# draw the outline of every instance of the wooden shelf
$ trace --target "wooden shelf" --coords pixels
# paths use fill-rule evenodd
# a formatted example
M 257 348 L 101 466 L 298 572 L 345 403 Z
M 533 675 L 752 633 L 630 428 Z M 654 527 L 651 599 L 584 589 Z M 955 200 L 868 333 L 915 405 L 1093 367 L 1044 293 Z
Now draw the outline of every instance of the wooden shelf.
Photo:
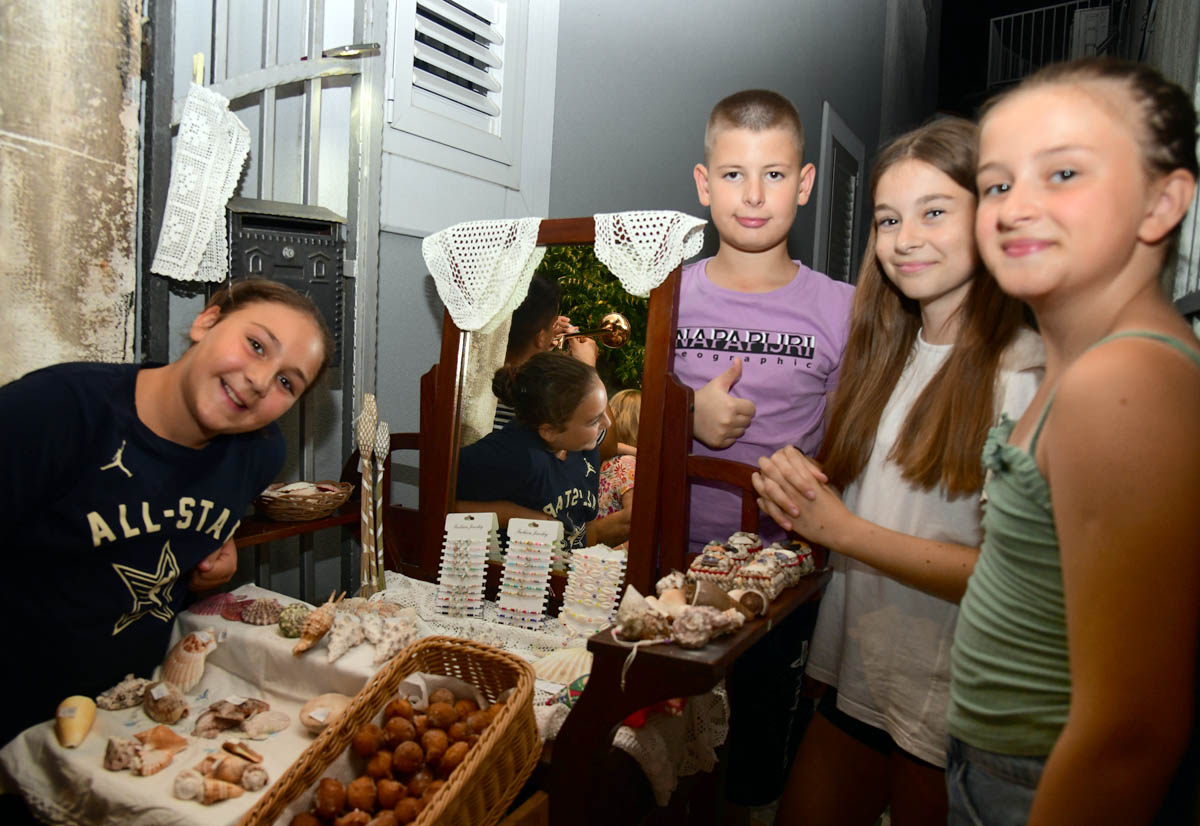
M 294 536 L 311 533 L 328 528 L 350 524 L 359 520 L 360 508 L 357 499 L 344 504 L 331 515 L 320 519 L 304 521 L 277 521 L 258 516 L 244 518 L 234 536 L 236 546 L 240 548 L 249 547 Z

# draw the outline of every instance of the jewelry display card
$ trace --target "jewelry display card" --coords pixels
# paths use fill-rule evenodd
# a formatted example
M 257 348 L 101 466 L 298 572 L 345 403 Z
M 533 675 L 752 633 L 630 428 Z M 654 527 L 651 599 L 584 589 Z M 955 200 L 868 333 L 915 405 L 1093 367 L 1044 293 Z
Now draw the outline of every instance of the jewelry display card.
M 504 558 L 500 588 L 497 603 L 497 620 L 502 623 L 527 628 L 540 628 L 546 617 L 546 607 L 552 560 L 563 544 L 563 524 L 553 519 L 544 520 L 510 519 L 507 529 L 508 545 Z
M 563 605 L 559 618 L 563 625 L 573 632 L 589 635 L 611 624 L 616 612 L 625 571 L 627 556 L 625 551 L 612 549 L 605 545 L 597 545 L 576 551 L 570 555 L 570 567 Z
M 447 616 L 464 617 L 483 617 L 486 563 L 489 553 L 499 550 L 499 526 L 495 513 L 452 513 L 447 515 L 445 541 L 439 572 L 438 589 L 435 601 L 436 611 Z

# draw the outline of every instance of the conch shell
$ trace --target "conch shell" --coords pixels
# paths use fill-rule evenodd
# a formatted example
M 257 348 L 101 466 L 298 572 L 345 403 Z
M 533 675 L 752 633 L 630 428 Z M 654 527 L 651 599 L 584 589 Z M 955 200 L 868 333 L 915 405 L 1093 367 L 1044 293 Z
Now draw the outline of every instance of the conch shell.
M 242 773 L 240 784 L 246 791 L 256 791 L 266 786 L 269 781 L 269 775 L 265 767 L 259 764 L 249 764 Z
M 173 752 L 163 749 L 142 747 L 138 749 L 132 768 L 135 773 L 142 776 L 149 776 L 155 774 L 163 769 L 172 762 Z
M 185 769 L 178 774 L 173 783 L 173 793 L 176 798 L 183 800 L 197 800 L 202 796 L 204 789 L 204 778 L 201 773 L 193 769 Z
M 298 656 L 316 644 L 329 630 L 333 622 L 333 617 L 337 602 L 341 599 L 340 595 L 336 600 L 332 594 L 327 602 L 310 612 L 305 620 L 301 631 L 300 640 L 293 649 L 293 654 Z
M 135 738 L 146 747 L 165 750 L 175 754 L 187 748 L 188 740 L 168 727 L 160 724 L 149 729 L 133 734 Z
M 665 639 L 670 635 L 671 624 L 669 617 L 655 609 L 632 585 L 627 587 L 618 610 L 615 632 L 622 640 Z
M 209 805 L 227 799 L 239 797 L 243 794 L 242 786 L 215 778 L 204 778 L 202 791 L 199 800 L 204 804 Z
M 206 656 L 217 647 L 216 632 L 210 628 L 189 634 L 180 640 L 169 652 L 163 664 L 162 679 L 178 687 L 183 692 L 190 691 L 203 677 Z
M 136 740 L 126 738 L 110 737 L 107 745 L 103 764 L 104 768 L 110 771 L 118 771 L 133 767 L 139 746 Z
M 329 662 L 334 662 L 350 649 L 364 642 L 364 633 L 361 621 L 352 613 L 337 612 L 334 617 L 329 637 L 327 654 Z
M 392 658 L 406 647 L 417 639 L 418 635 L 415 625 L 404 619 L 394 619 L 384 621 L 382 633 L 376 644 L 376 649 L 373 664 L 378 665 Z
M 89 697 L 74 695 L 63 700 L 57 708 L 55 718 L 55 733 L 61 745 L 67 748 L 74 748 L 80 745 L 90 731 L 95 720 L 96 712 L 96 703 Z

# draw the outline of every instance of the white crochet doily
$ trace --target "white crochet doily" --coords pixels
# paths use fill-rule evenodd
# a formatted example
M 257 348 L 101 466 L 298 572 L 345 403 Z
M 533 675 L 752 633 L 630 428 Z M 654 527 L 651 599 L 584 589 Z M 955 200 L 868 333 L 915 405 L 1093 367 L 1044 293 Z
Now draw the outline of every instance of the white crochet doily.
M 595 239 L 594 250 L 597 258 L 608 267 L 620 281 L 627 292 L 644 298 L 664 280 L 681 261 L 697 254 L 703 245 L 704 220 L 676 211 L 631 211 L 595 215 Z
M 185 281 L 223 281 L 228 274 L 228 251 L 225 230 L 224 209 L 236 187 L 249 151 L 249 131 L 228 108 L 230 102 L 217 92 L 192 83 L 185 101 L 172 161 L 171 176 L 161 231 L 151 270 L 158 274 Z
M 525 297 L 532 274 L 544 255 L 544 249 L 536 246 L 541 218 L 525 218 L 468 222 L 457 224 L 423 239 L 422 254 L 433 278 L 440 297 L 457 326 L 464 331 L 487 330 L 502 319 L 508 318 Z

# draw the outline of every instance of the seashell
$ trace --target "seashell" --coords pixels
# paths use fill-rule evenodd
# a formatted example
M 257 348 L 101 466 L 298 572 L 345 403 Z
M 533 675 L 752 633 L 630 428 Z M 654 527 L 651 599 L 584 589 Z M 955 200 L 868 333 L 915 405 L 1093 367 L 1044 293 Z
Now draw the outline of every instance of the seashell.
M 197 800 L 202 796 L 204 777 L 197 771 L 193 769 L 183 769 L 176 777 L 173 783 L 172 792 L 175 797 L 182 800 Z
M 166 680 L 152 683 L 145 688 L 143 695 L 143 708 L 148 716 L 157 722 L 167 724 L 173 724 L 188 714 L 189 709 L 188 704 L 179 688 Z
M 327 653 L 329 662 L 334 662 L 350 649 L 364 642 L 364 634 L 361 621 L 354 614 L 336 613 L 329 634 L 328 649 Z
M 734 603 L 734 607 L 739 608 L 748 620 L 765 614 L 770 602 L 765 595 L 758 591 L 747 589 L 734 589 L 727 594 Z
M 332 624 L 337 601 L 331 593 L 330 599 L 321 606 L 313 610 L 306 618 L 301 630 L 301 639 L 293 649 L 293 654 L 297 656 L 306 651 L 318 642 L 329 630 Z
M 141 776 L 150 776 L 159 772 L 173 761 L 173 753 L 169 750 L 146 747 L 139 747 L 132 767 L 134 772 Z
M 670 635 L 670 618 L 655 610 L 630 584 L 626 589 L 617 613 L 617 624 L 614 631 L 618 637 L 624 640 L 665 639 Z
M 189 634 L 181 639 L 169 652 L 163 664 L 162 678 L 185 692 L 189 691 L 199 682 L 203 675 L 206 657 L 217 645 L 214 629 L 206 629 Z
M 280 494 L 299 495 L 311 495 L 317 493 L 317 487 L 314 483 L 306 481 L 300 481 L 292 483 L 286 484 L 274 489 L 273 493 L 276 495 Z
M 278 620 L 281 635 L 294 639 L 300 637 L 306 619 L 313 609 L 305 603 L 295 602 L 283 608 Z
M 96 704 L 99 708 L 107 710 L 119 710 L 136 706 L 141 704 L 145 687 L 153 681 L 148 679 L 135 677 L 131 672 L 121 682 L 97 696 Z
M 373 664 L 378 665 L 391 659 L 417 639 L 419 635 L 416 626 L 405 620 L 396 619 L 384 622 L 383 636 L 377 644 Z
M 751 562 L 741 567 L 734 578 L 735 586 L 742 589 L 749 589 L 758 590 L 770 599 L 775 599 L 787 584 L 787 575 L 778 561 L 771 555 L 761 554 Z
M 228 593 L 218 593 L 198 601 L 189 606 L 186 610 L 198 615 L 219 615 L 227 604 L 240 598 Z
M 249 764 L 242 773 L 240 784 L 246 791 L 256 791 L 265 787 L 269 782 L 269 775 L 265 767 L 259 764 Z
M 335 608 L 336 612 L 356 613 L 360 607 L 368 606 L 369 602 L 366 598 L 360 597 L 351 597 L 343 600 L 339 601 Z
M 209 777 L 214 776 L 216 770 L 225 757 L 224 754 L 217 753 L 207 755 L 195 766 L 195 770 L 205 777 Z
M 239 757 L 253 763 L 261 763 L 264 757 L 244 743 L 238 740 L 227 740 L 222 744 L 222 748 L 231 754 Z
M 340 716 L 350 704 L 351 698 L 337 693 L 326 693 L 318 696 L 308 701 L 300 710 L 300 722 L 311 732 L 318 733 Z
M 223 800 L 239 797 L 244 793 L 241 786 L 214 778 L 204 778 L 202 791 L 199 800 L 207 806 Z
M 267 711 L 255 715 L 242 723 L 241 729 L 248 738 L 255 739 L 265 739 L 272 733 L 286 729 L 290 722 L 290 718 L 286 713 L 279 711 Z
M 796 584 L 800 578 L 816 570 L 816 561 L 812 547 L 806 541 L 795 539 L 773 543 L 767 550 L 775 553 L 790 576 L 789 586 Z M 795 557 L 794 563 L 786 557 L 787 553 Z M 780 550 L 784 554 L 779 554 Z
M 243 771 L 252 763 L 237 756 L 226 754 L 216 764 L 215 769 L 210 776 L 233 783 L 240 784 Z
M 383 617 L 379 614 L 367 612 L 361 616 L 361 620 L 364 636 L 366 641 L 374 645 L 378 645 L 383 637 L 385 629 L 385 623 Z
M 60 744 L 66 748 L 74 748 L 80 745 L 90 731 L 95 720 L 96 712 L 96 704 L 91 698 L 80 695 L 73 695 L 65 699 L 58 705 L 55 716 L 55 734 Z
M 272 598 L 261 598 L 254 601 L 242 611 L 241 621 L 253 625 L 269 625 L 277 623 L 283 610 L 282 605 L 276 600 Z
M 236 726 L 237 724 L 222 720 L 215 712 L 209 709 L 199 715 L 192 732 L 193 736 L 205 738 L 214 738 L 224 731 Z
M 103 763 L 103 767 L 110 771 L 118 771 L 133 767 L 139 746 L 138 742 L 129 738 L 110 737 L 106 749 Z
M 738 531 L 729 537 L 727 545 L 747 555 L 757 552 L 763 548 L 761 537 L 756 533 L 744 531 Z
M 688 603 L 683 589 L 672 588 L 663 591 L 658 599 L 659 606 L 662 610 L 673 618 L 679 615 Z
M 533 663 L 533 669 L 538 678 L 562 685 L 568 685 L 591 670 L 593 655 L 583 647 L 571 647 L 552 652 Z
M 411 608 L 407 608 L 398 604 L 381 600 L 377 600 L 369 602 L 368 609 L 370 613 L 386 618 L 402 617 L 415 620 L 416 614 L 415 610 Z
M 257 698 L 237 698 L 239 702 L 235 703 L 228 699 L 223 699 L 212 704 L 198 719 L 193 731 L 194 736 L 213 738 L 222 732 L 239 726 L 257 714 L 269 710 L 269 704 Z
M 252 598 L 230 595 L 231 597 L 223 606 L 220 613 L 223 618 L 230 621 L 240 621 L 243 611 L 254 601 Z
M 666 590 L 673 589 L 683 589 L 685 585 L 685 578 L 683 574 L 677 570 L 673 570 L 657 582 L 655 588 L 656 592 L 660 597 Z
M 732 631 L 746 621 L 744 616 L 735 609 L 720 611 L 709 606 L 689 606 L 688 610 L 673 622 L 671 639 L 683 648 L 700 648 L 713 638 Z
M 151 728 L 134 734 L 134 738 L 147 747 L 169 751 L 175 754 L 187 748 L 188 740 L 166 726 L 160 724 Z

